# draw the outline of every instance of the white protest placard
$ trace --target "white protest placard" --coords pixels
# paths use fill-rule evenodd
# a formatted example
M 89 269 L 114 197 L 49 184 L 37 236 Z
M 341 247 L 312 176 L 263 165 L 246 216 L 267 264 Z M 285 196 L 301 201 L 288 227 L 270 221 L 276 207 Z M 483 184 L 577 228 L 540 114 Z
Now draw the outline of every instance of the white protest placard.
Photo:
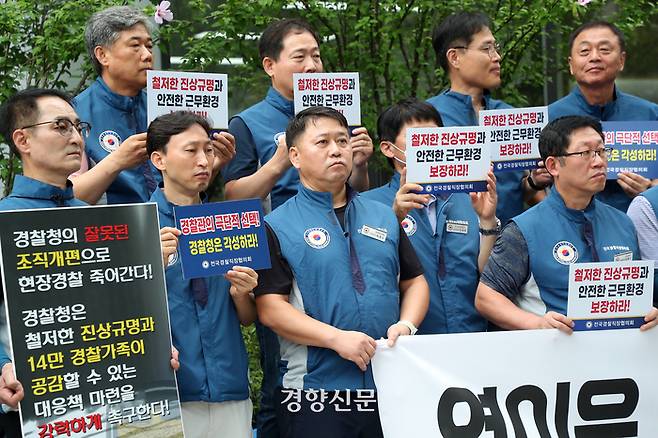
M 385 342 L 379 341 L 372 363 L 382 429 L 386 438 L 433 437 L 458 438 L 508 438 L 529 437 L 538 438 L 632 437 L 653 438 L 658 434 L 658 380 L 654 369 L 658 359 L 658 328 L 645 331 L 629 330 L 578 332 L 568 335 L 555 329 L 463 334 L 410 336 L 400 337 L 393 348 L 386 347 Z
M 486 142 L 486 133 L 484 128 L 475 126 L 469 127 L 431 128 L 408 128 L 406 136 L 406 157 L 407 181 L 422 185 L 425 193 L 476 192 L 487 191 L 486 177 L 491 163 L 489 148 Z
M 493 110 L 484 110 L 479 112 L 479 125 L 489 128 L 487 135 L 491 147 L 492 159 L 495 171 L 511 171 L 537 168 L 540 160 L 539 145 L 539 138 L 541 131 L 548 122 L 547 106 L 536 107 Z
M 320 106 L 334 108 L 343 114 L 347 119 L 349 126 L 361 126 L 361 121 L 359 73 L 297 73 L 293 74 L 294 94 L 294 108 L 295 114 L 309 107 Z
M 147 115 L 149 123 L 159 116 L 176 111 L 191 111 L 208 119 L 213 129 L 228 129 L 228 78 L 226 74 L 181 72 L 169 71 L 160 71 L 148 70 L 147 75 Z
M 567 316 L 574 320 L 574 330 L 593 330 L 631 328 L 639 328 L 644 322 L 644 318 L 653 306 L 653 287 L 654 261 L 629 261 L 590 263 L 576 263 L 570 265 Z

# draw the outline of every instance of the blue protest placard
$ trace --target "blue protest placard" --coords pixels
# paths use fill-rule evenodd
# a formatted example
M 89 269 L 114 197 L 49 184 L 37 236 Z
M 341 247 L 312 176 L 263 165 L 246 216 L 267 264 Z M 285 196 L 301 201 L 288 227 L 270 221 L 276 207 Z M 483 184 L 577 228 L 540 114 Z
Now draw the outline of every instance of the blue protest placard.
M 175 224 L 181 232 L 179 239 L 179 249 L 184 279 L 190 279 L 222 275 L 237 265 L 250 267 L 254 269 L 263 269 L 271 267 L 266 233 L 260 199 L 247 199 L 242 200 L 174 207 Z
M 605 146 L 614 148 L 608 162 L 608 179 L 617 179 L 620 172 L 632 172 L 650 179 L 658 178 L 658 121 L 634 122 L 602 122 L 605 140 Z

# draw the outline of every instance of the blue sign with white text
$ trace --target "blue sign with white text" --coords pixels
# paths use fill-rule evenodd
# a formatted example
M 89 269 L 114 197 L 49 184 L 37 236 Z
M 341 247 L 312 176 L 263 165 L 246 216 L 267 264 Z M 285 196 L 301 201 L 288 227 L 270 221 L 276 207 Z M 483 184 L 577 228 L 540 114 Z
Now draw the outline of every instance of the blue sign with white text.
M 179 249 L 184 279 L 190 279 L 222 275 L 237 265 L 249 267 L 253 269 L 271 268 L 266 232 L 264 226 L 261 202 L 257 199 L 242 200 L 174 207 L 175 225 L 181 232 L 179 239 Z
M 658 178 L 658 121 L 638 122 L 602 122 L 605 140 L 605 146 L 613 148 L 612 153 L 608 160 L 608 179 L 617 179 L 620 172 L 632 172 L 650 179 Z

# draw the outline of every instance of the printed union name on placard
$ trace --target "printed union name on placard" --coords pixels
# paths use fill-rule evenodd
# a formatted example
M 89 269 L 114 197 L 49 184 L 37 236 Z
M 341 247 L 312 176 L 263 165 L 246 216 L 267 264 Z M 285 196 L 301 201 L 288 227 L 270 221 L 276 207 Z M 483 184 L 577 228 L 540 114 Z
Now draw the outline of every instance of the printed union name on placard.
M 654 261 L 631 261 L 588 263 L 577 263 L 570 265 L 569 278 L 568 305 L 567 316 L 575 321 L 575 330 L 599 330 L 608 329 L 639 328 L 644 322 L 644 318 L 653 306 L 653 287 Z
M 539 145 L 539 137 L 542 130 L 546 125 L 548 120 L 547 106 L 540 107 L 517 108 L 480 111 L 479 122 L 481 126 L 488 128 L 487 136 L 491 147 L 492 159 L 495 171 L 511 171 L 537 168 L 540 160 Z
M 486 178 L 491 162 L 489 147 L 486 141 L 486 129 L 479 127 L 451 127 L 449 128 L 408 128 L 406 138 L 406 145 L 407 181 L 420 184 L 426 193 L 477 192 L 486 191 Z

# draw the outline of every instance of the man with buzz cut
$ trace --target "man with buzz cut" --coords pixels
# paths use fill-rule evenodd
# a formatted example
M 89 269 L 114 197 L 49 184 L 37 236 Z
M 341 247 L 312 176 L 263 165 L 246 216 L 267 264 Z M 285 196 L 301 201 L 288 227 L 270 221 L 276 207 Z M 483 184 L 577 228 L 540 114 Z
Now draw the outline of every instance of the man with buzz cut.
M 490 91 L 501 86 L 501 50 L 491 31 L 491 25 L 488 17 L 479 12 L 458 12 L 447 17 L 434 30 L 432 42 L 439 64 L 448 75 L 450 82 L 450 88 L 427 100 L 439 111 L 445 127 L 479 125 L 479 112 L 483 110 L 507 109 L 513 107 L 502 101 L 491 98 Z M 533 204 L 544 198 L 544 190 L 551 182 L 550 176 L 543 167 L 532 171 L 527 175 L 520 171 L 508 171 L 496 173 L 498 195 L 497 216 L 503 224 L 513 217 L 524 211 L 524 201 Z
M 282 19 L 271 22 L 261 35 L 258 46 L 263 69 L 270 78 L 271 86 L 263 100 L 233 117 L 229 123 L 229 131 L 236 139 L 236 157 L 223 169 L 226 199 L 260 198 L 265 200 L 265 212 L 274 210 L 297 193 L 299 182 L 299 173 L 290 163 L 284 134 L 287 126 L 294 115 L 293 73 L 323 73 L 323 65 L 320 53 L 320 39 L 315 31 L 307 22 L 297 19 Z M 279 345 L 275 334 L 257 321 L 256 326 L 259 342 L 263 375 L 260 404 L 256 422 L 259 438 L 278 438 L 273 400 L 278 368 Z M 372 141 L 365 127 L 358 127 L 350 131 L 354 165 L 349 181 L 356 190 L 363 191 L 369 189 L 367 162 L 373 151 Z
M 585 23 L 574 30 L 569 39 L 569 69 L 576 82 L 571 93 L 548 106 L 550 119 L 571 115 L 586 115 L 601 121 L 658 121 L 658 104 L 622 92 L 617 86 L 615 81 L 624 68 L 626 59 L 626 49 L 624 35 L 614 24 L 604 21 L 594 21 Z M 633 172 L 619 172 L 617 181 L 609 180 L 604 190 L 597 195 L 600 200 L 624 212 L 628 209 L 632 199 L 658 183 L 658 179 L 651 180 Z
M 608 159 L 611 149 L 604 146 L 604 137 L 600 122 L 588 116 L 565 116 L 550 122 L 541 132 L 539 143 L 541 156 L 555 183 L 546 199 L 509 222 L 498 239 L 480 280 L 476 295 L 476 307 L 484 317 L 503 329 L 534 329 L 555 328 L 571 334 L 574 323 L 567 315 L 570 264 L 574 263 L 607 262 L 640 258 L 636 233 L 631 221 L 625 214 L 595 198 L 605 185 Z M 657 324 L 658 309 L 654 308 L 647 315 L 641 330 L 649 329 Z
M 87 51 L 98 77 L 90 86 L 75 98 L 74 105 L 77 113 L 92 125 L 80 171 L 76 170 L 73 180 L 76 197 L 92 204 L 104 201 L 109 204 L 147 202 L 161 179 L 160 175 L 148 159 L 146 147 L 147 112 L 147 96 L 144 90 L 147 82 L 147 71 L 152 68 L 152 55 L 153 43 L 150 31 L 150 21 L 142 12 L 130 6 L 114 6 L 95 13 L 88 20 L 85 31 L 85 40 Z M 235 151 L 231 136 L 227 133 L 214 133 L 212 141 L 216 151 L 216 160 L 212 169 L 214 175 L 219 171 L 219 167 L 231 159 Z
M 298 113 L 285 130 L 291 164 L 299 171 L 301 183 L 297 194 L 265 217 L 272 268 L 260 271 L 259 285 L 255 291 L 259 319 L 280 337 L 281 357 L 277 396 L 277 415 L 281 436 L 292 438 L 323 437 L 360 438 L 383 437 L 376 407 L 370 412 L 337 412 L 326 399 L 324 409 L 312 408 L 308 394 L 328 391 L 353 400 L 358 391 L 375 389 L 370 362 L 376 350 L 376 339 L 387 337 L 391 348 L 399 336 L 415 334 L 424 317 L 429 303 L 429 292 L 421 264 L 390 206 L 360 196 L 347 183 L 353 163 L 348 124 L 344 116 L 332 108 L 313 107 Z M 287 394 L 296 392 L 302 396 L 300 410 L 287 407 Z
M 249 267 L 234 266 L 224 276 L 184 280 L 180 260 L 176 257 L 165 269 L 173 344 L 179 350 L 181 366 L 177 373 L 177 379 L 185 433 L 189 437 L 251 438 L 252 405 L 249 396 L 248 365 L 247 355 L 239 324 L 249 325 L 256 319 L 256 311 L 252 291 L 257 283 L 257 273 Z M 212 169 L 215 159 L 210 137 L 211 129 L 207 120 L 191 112 L 174 112 L 157 118 L 149 125 L 146 142 L 151 161 L 162 174 L 163 184 L 151 195 L 151 201 L 157 203 L 161 225 L 174 227 L 174 206 L 193 205 L 208 201 L 205 192 L 212 178 Z
M 488 177 L 488 190 L 481 193 L 455 193 L 435 196 L 423 194 L 421 185 L 406 182 L 406 163 L 405 158 L 407 131 L 412 128 L 435 128 L 443 125 L 436 109 L 428 103 L 411 98 L 399 102 L 384 110 L 377 121 L 381 151 L 395 171 L 391 181 L 383 186 L 363 193 L 363 197 L 373 199 L 393 208 L 423 265 L 425 278 L 430 287 L 430 303 L 428 311 L 419 329 L 419 334 L 433 334 L 486 331 L 487 322 L 475 309 L 474 300 L 480 272 L 484 267 L 499 230 L 495 216 L 497 199 L 494 173 L 490 171 Z

